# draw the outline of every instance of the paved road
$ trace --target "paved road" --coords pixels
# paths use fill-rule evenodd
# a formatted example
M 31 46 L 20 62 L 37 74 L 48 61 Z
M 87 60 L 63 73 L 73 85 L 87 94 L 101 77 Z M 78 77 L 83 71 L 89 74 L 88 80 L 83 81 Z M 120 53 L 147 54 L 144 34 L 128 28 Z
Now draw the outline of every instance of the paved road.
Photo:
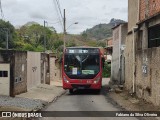
M 117 111 L 121 110 L 117 107 L 111 104 L 107 98 L 101 93 L 102 94 L 95 94 L 95 92 L 87 90 L 83 90 L 79 91 L 75 91 L 75 93 L 74 95 L 70 95 L 69 92 L 68 92 L 57 100 L 57 101 L 49 105 L 45 110 L 46 111 Z M 80 120 L 84 119 L 91 120 L 137 120 L 136 118 L 132 117 L 133 118 L 125 117 L 127 118 L 121 117 L 101 117 L 84 117 L 86 118 L 78 117 L 56 117 L 52 118 L 43 118 L 39 120 Z M 107 80 L 103 81 L 103 85 L 104 85 L 108 82 L 106 81 Z

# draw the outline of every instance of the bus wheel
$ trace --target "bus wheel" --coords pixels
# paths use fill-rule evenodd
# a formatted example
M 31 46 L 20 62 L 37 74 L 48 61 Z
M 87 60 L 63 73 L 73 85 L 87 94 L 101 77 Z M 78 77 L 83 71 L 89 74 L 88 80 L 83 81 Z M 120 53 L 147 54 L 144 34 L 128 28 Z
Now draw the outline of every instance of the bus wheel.
M 73 94 L 73 89 L 69 89 L 69 93 L 72 94 Z

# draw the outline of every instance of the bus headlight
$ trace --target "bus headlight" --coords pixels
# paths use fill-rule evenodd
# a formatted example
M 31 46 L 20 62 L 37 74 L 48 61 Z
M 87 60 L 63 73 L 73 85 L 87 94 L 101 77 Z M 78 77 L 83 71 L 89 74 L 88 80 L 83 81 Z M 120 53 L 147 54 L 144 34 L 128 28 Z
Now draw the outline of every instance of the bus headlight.
M 69 82 L 65 76 L 63 76 L 65 83 L 69 83 Z
M 99 82 L 100 78 L 101 77 L 97 77 L 94 81 L 94 84 L 97 84 Z

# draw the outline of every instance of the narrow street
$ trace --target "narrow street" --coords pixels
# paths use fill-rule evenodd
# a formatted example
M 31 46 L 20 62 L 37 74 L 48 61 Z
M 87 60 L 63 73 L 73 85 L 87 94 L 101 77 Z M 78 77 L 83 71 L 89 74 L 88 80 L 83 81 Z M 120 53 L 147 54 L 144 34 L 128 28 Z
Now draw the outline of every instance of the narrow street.
M 43 110 L 41 111 L 120 111 L 120 109 L 115 105 L 111 104 L 110 100 L 105 97 L 103 91 L 105 90 L 104 87 L 106 85 L 108 81 L 107 80 L 103 80 L 103 88 L 100 94 L 96 94 L 94 91 L 86 90 L 80 90 L 75 91 L 73 95 L 69 94 L 69 92 L 67 92 L 53 103 L 52 103 L 47 107 Z M 133 117 L 134 118 L 125 117 L 127 118 L 121 117 L 101 117 L 88 117 L 84 119 L 88 119 L 89 120 L 91 119 L 98 120 L 100 119 L 103 120 L 137 120 L 137 119 Z M 52 119 L 61 120 L 68 120 L 73 119 L 80 120 L 83 118 L 83 114 L 82 117 L 64 117 L 66 118 L 61 117 L 57 117 L 51 118 L 53 117 L 44 118 L 39 119 L 41 120 L 54 120 Z

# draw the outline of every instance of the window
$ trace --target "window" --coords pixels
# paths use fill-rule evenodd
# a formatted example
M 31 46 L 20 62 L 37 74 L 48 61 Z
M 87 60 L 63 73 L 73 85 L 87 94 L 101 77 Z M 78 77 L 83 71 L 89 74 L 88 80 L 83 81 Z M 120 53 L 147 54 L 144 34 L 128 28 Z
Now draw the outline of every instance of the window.
M 0 71 L 0 77 L 8 77 L 8 71 Z
M 160 45 L 160 25 L 158 25 L 153 27 L 152 27 L 148 29 L 148 47 L 150 48 L 155 47 L 159 47 Z
M 100 70 L 100 58 L 99 54 L 71 54 L 73 55 L 69 54 L 66 54 L 65 56 L 64 69 L 66 74 L 72 79 L 91 79 L 95 77 L 97 75 Z

